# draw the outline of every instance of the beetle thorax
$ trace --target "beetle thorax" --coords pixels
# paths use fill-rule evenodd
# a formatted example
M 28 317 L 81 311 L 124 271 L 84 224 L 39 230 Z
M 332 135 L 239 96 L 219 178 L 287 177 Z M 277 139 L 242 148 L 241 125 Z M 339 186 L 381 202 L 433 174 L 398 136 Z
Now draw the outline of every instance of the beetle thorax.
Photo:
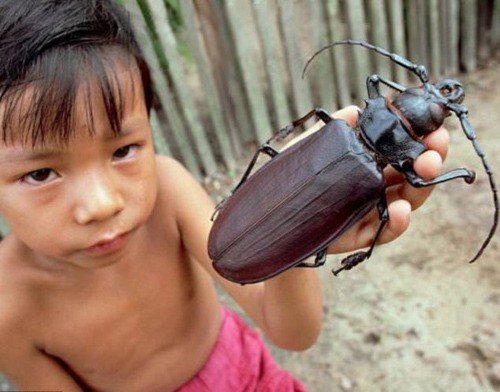
M 398 110 L 400 115 L 411 128 L 410 131 L 419 137 L 424 136 L 438 129 L 443 123 L 448 114 L 448 110 L 444 106 L 442 102 L 427 88 L 428 84 L 418 88 L 409 88 L 399 95 L 391 104 Z

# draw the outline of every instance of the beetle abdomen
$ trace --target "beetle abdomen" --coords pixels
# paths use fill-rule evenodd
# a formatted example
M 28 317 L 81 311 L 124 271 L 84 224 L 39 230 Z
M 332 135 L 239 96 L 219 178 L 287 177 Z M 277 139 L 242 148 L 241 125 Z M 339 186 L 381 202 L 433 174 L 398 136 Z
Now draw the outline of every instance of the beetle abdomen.
M 209 238 L 209 254 L 214 262 L 214 267 L 223 277 L 241 283 L 249 283 L 266 279 L 298 264 L 306 258 L 322 249 L 343 233 L 375 206 L 384 188 L 383 175 L 373 159 L 366 151 L 354 132 L 343 120 L 333 120 L 320 131 L 299 142 L 272 159 L 245 182 L 228 200 L 216 219 Z

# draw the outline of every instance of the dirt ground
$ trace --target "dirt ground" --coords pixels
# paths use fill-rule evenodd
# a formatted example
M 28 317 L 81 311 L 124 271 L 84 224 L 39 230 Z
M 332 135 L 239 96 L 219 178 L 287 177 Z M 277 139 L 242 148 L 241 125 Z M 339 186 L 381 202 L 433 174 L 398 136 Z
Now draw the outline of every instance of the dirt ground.
M 459 180 L 439 186 L 425 205 L 413 214 L 411 227 L 398 241 L 377 248 L 369 262 L 335 278 L 329 271 L 343 256 L 330 256 L 326 266 L 319 270 L 324 292 L 326 321 L 319 343 L 304 353 L 291 353 L 272 348 L 281 365 L 303 380 L 312 392 L 425 392 L 485 392 L 500 391 L 500 245 L 498 233 L 479 261 L 471 265 L 467 263 L 484 239 L 492 223 L 493 207 L 491 192 L 479 159 L 455 119 L 447 122 L 453 138 L 445 168 L 467 167 L 477 170 L 478 180 L 471 186 Z M 497 180 L 500 184 L 500 64 L 495 64 L 464 79 L 467 95 L 465 103 L 469 108 L 471 120 Z M 9 388 L 0 375 L 0 391 Z
M 352 391 L 357 392 L 451 392 L 481 392 L 500 391 L 500 243 L 498 233 L 480 259 L 474 264 L 468 264 L 490 229 L 494 211 L 491 191 L 480 161 L 455 117 L 446 123 L 452 138 L 445 169 L 465 167 L 476 170 L 478 177 L 473 186 L 459 180 L 438 186 L 426 204 L 413 214 L 411 228 L 397 241 L 376 249 L 371 259 L 363 265 L 336 278 L 329 271 L 341 261 L 342 256 L 330 256 L 326 266 L 319 270 L 324 292 L 326 320 L 319 343 L 304 353 L 292 353 L 273 348 L 273 352 L 280 363 L 305 383 L 314 392 Z M 470 111 L 470 118 L 493 171 L 500 184 L 500 67 L 498 63 L 463 79 L 467 94 L 465 102 Z

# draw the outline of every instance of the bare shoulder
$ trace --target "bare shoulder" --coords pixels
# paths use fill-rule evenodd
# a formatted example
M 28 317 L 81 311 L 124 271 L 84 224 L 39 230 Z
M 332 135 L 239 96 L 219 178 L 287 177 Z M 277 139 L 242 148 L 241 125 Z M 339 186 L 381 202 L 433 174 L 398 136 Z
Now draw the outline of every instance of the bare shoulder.
M 212 209 L 211 202 L 202 186 L 200 184 L 181 163 L 172 158 L 164 156 L 157 156 L 157 173 L 158 171 L 159 200 L 169 204 L 178 211 L 195 206 L 199 208 L 203 205 L 209 204 Z
M 161 155 L 157 155 L 156 157 L 158 176 L 159 181 L 160 185 L 171 185 L 169 186 L 175 185 L 182 181 L 191 176 L 181 163 L 173 158 L 167 156 Z
M 0 242 L 0 301 L 1 305 L 0 320 L 0 347 L 2 347 L 2 355 L 0 355 L 0 371 L 4 364 L 3 359 L 8 360 L 10 356 L 9 354 L 14 355 L 9 349 L 19 352 L 19 347 L 23 345 L 34 344 L 33 335 L 30 330 L 31 321 L 33 320 L 31 312 L 36 309 L 34 298 L 30 299 L 30 295 L 31 291 L 28 284 L 24 278 L 26 274 L 22 265 L 16 270 L 16 261 L 22 257 L 16 253 L 14 244 L 11 236 L 8 236 Z
M 29 272 L 25 266 L 22 253 L 19 252 L 16 245 L 16 241 L 12 235 L 9 235 L 0 242 L 0 302 L 2 306 L 0 314 L 0 335 L 11 329 L 11 326 L 19 322 L 26 321 L 26 315 L 36 308 L 35 291 L 30 288 L 29 279 Z

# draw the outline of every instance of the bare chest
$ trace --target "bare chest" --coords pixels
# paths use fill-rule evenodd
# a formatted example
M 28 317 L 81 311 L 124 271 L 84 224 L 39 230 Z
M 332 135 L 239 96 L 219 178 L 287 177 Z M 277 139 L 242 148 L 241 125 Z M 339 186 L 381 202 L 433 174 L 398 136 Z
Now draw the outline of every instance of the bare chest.
M 126 385 L 150 386 L 165 374 L 165 370 L 178 364 L 187 350 L 195 353 L 198 349 L 202 358 L 210 348 L 217 334 L 201 330 L 199 326 L 213 325 L 213 331 L 217 330 L 217 318 L 213 318 L 213 309 L 217 302 L 211 285 L 203 274 L 186 261 L 182 263 L 166 263 L 139 269 L 133 276 L 122 280 L 106 280 L 98 283 L 91 289 L 59 301 L 48 308 L 43 337 L 44 345 L 47 353 L 61 359 L 77 374 L 90 384 L 115 390 L 119 383 Z

